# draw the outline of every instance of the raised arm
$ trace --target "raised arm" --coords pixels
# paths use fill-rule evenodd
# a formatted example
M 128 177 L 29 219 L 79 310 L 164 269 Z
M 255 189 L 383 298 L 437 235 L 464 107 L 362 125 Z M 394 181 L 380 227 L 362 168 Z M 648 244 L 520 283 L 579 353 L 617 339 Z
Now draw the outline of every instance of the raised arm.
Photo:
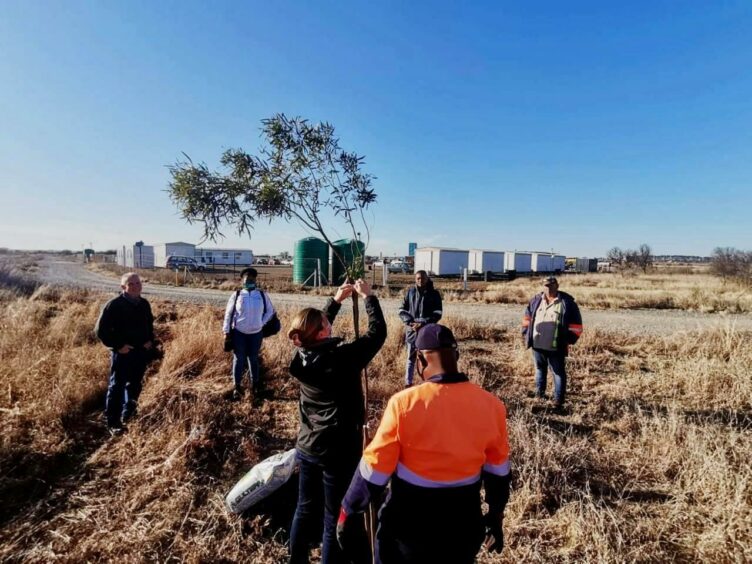
M 353 287 L 363 299 L 368 317 L 368 329 L 366 333 L 351 343 L 341 346 L 347 351 L 347 355 L 351 362 L 360 368 L 365 367 L 373 358 L 384 344 L 387 334 L 386 323 L 378 299 L 370 293 L 370 287 L 363 280 L 358 280 Z

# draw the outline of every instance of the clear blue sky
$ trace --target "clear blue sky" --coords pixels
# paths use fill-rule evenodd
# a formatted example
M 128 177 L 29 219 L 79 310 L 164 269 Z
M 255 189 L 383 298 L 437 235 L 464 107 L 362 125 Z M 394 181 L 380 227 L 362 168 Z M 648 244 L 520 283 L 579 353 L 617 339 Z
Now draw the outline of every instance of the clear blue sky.
M 0 5 L 0 246 L 19 248 L 108 248 L 142 239 L 149 243 L 183 240 L 197 242 L 202 231 L 182 222 L 164 190 L 170 177 L 165 167 L 182 153 L 214 165 L 225 147 L 258 148 L 260 120 L 277 112 L 333 122 L 344 146 L 367 156 L 367 170 L 378 177 L 371 253 L 406 253 L 408 241 L 446 246 L 498 249 L 552 249 L 570 255 L 602 255 L 612 246 L 632 247 L 647 241 L 657 253 L 709 254 L 718 244 L 752 249 L 752 3 L 747 1 L 679 2 L 184 2 L 43 2 L 4 0 Z M 291 250 L 294 239 L 306 234 L 295 225 L 260 223 L 251 241 L 231 235 L 220 245 L 249 247 L 258 253 Z

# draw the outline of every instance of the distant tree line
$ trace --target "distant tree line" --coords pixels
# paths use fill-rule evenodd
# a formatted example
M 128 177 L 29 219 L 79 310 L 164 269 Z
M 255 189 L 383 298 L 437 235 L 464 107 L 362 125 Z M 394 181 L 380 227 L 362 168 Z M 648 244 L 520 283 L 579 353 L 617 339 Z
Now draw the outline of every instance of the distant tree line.
M 711 264 L 711 272 L 725 280 L 734 280 L 748 286 L 752 286 L 752 252 L 739 250 L 732 247 L 717 247 L 713 252 Z
M 610 263 L 612 268 L 617 271 L 623 273 L 627 271 L 639 269 L 646 273 L 653 266 L 654 258 L 651 247 L 643 242 L 637 250 L 627 249 L 622 249 L 618 247 L 614 247 L 607 252 L 607 259 Z

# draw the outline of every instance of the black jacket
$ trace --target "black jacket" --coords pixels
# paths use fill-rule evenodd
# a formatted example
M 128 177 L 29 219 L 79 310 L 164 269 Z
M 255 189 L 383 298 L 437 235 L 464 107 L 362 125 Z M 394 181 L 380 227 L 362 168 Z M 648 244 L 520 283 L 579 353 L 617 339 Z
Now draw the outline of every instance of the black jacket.
M 138 302 L 134 303 L 121 294 L 108 302 L 103 308 L 94 330 L 97 337 L 108 347 L 116 351 L 127 344 L 137 348 L 142 347 L 145 343 L 154 339 L 153 322 L 153 317 L 149 302 L 141 297 Z
M 429 280 L 426 288 L 421 292 L 415 285 L 409 288 L 405 295 L 399 314 L 400 318 L 407 327 L 408 338 L 411 342 L 415 337 L 414 331 L 410 326 L 411 323 L 418 321 L 425 323 L 438 323 L 442 316 L 442 301 L 440 293 L 434 289 L 432 281 Z
M 362 369 L 373 359 L 384 343 L 387 333 L 386 324 L 378 300 L 375 296 L 370 296 L 364 300 L 369 321 L 368 332 L 351 343 L 344 343 L 338 338 L 333 338 L 315 346 L 297 350 L 290 364 L 290 372 L 300 383 L 300 398 L 299 402 L 300 428 L 296 448 L 304 454 L 325 460 L 331 458 L 346 449 L 360 448 L 360 437 L 364 416 L 364 408 L 360 377 Z M 333 322 L 341 306 L 330 297 L 324 310 L 330 322 Z

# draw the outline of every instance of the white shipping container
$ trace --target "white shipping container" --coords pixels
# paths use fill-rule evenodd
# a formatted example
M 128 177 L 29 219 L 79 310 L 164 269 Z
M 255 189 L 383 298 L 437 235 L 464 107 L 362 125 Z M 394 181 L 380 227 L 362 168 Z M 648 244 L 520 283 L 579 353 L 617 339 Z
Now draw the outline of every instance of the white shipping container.
M 515 252 L 511 252 L 507 251 L 505 254 L 505 271 L 511 271 L 513 270 L 519 273 L 526 273 L 531 272 L 532 264 L 532 257 L 531 253 Z
M 531 260 L 531 268 L 533 272 L 544 273 L 553 271 L 553 256 L 549 253 L 533 253 Z
M 553 260 L 552 268 L 554 272 L 564 272 L 566 264 L 566 257 L 563 255 L 554 255 Z
M 125 248 L 126 253 L 125 264 L 126 267 L 135 268 L 154 268 L 154 247 L 152 246 L 142 245 L 141 247 L 135 246 Z
M 504 271 L 504 252 L 481 250 L 474 249 L 469 251 L 468 258 L 468 272 L 475 274 L 482 274 L 488 272 L 500 273 Z
M 116 262 L 119 266 L 131 268 L 154 268 L 154 247 L 143 245 L 139 247 L 135 245 L 130 246 L 124 245 L 117 248 L 116 253 Z
M 461 275 L 464 268 L 468 268 L 468 251 L 456 249 L 448 249 L 435 247 L 417 248 L 415 254 L 415 262 L 414 271 L 424 270 L 434 276 Z

